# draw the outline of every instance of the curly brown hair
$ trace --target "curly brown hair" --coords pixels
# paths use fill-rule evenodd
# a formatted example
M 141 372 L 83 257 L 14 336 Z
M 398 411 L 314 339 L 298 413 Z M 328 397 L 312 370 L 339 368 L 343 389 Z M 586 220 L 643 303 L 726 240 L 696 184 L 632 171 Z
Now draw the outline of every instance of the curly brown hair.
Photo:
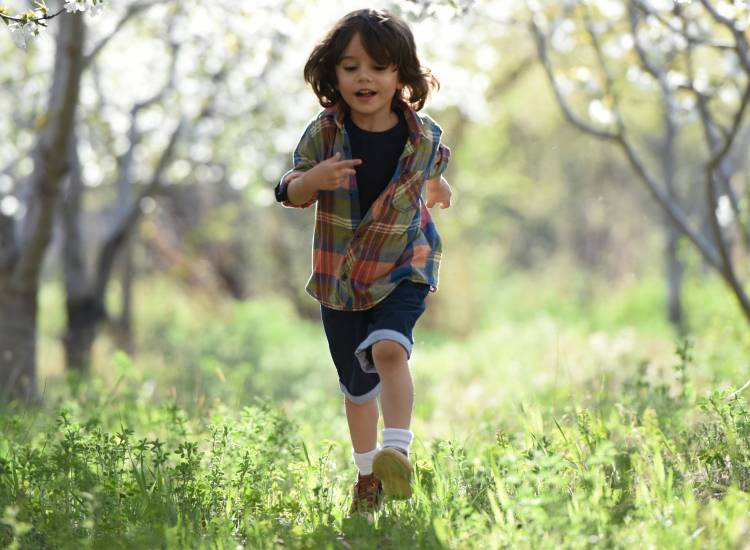
M 322 40 L 314 48 L 304 67 L 304 78 L 312 87 L 322 106 L 326 108 L 335 104 L 342 98 L 336 87 L 337 82 L 335 69 L 345 48 L 354 35 L 358 34 L 368 55 L 378 64 L 396 66 L 403 87 L 400 91 L 400 98 L 407 102 L 417 111 L 423 107 L 431 91 L 439 89 L 439 83 L 430 70 L 422 66 L 418 58 L 413 34 L 406 23 L 400 18 L 382 10 L 362 9 L 350 13 L 341 18 Z M 399 93 L 394 94 L 394 101 L 398 99 Z

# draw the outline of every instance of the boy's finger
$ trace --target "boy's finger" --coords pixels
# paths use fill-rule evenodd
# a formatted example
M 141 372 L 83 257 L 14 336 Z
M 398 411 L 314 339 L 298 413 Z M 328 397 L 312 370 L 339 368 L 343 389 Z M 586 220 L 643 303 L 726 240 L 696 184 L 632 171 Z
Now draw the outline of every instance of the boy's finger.
M 347 165 L 353 166 L 358 165 L 362 163 L 362 159 L 349 159 L 338 162 L 340 165 L 349 166 Z
M 330 156 L 330 160 L 335 162 L 340 160 L 341 154 L 340 152 L 336 152 L 331 158 Z

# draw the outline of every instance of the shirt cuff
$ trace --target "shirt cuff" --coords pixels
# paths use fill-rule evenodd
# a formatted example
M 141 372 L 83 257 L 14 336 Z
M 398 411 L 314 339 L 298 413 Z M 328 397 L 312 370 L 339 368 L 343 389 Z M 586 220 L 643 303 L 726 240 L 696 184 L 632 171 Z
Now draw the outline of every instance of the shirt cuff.
M 305 203 L 301 204 L 295 204 L 289 201 L 288 192 L 289 182 L 285 181 L 288 175 L 295 170 L 291 170 L 284 174 L 277 185 L 274 190 L 274 194 L 277 202 L 280 202 L 283 206 L 293 208 L 306 208 L 314 204 L 318 198 L 318 193 L 315 193 L 311 199 Z

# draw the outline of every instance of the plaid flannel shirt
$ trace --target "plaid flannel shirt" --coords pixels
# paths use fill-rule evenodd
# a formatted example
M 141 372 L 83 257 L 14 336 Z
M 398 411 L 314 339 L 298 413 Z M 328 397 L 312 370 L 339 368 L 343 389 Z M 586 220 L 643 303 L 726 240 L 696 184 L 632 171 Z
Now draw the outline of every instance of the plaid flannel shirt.
M 421 195 L 426 180 L 438 177 L 446 170 L 451 150 L 440 142 L 442 130 L 430 117 L 418 113 L 401 100 L 395 104 L 403 110 L 409 131 L 409 136 L 390 182 L 361 220 L 356 175 L 350 178 L 348 186 L 330 190 L 320 190 L 307 203 L 296 205 L 288 201 L 286 177 L 293 171 L 307 171 L 319 162 L 340 152 L 342 159 L 351 159 L 351 149 L 344 123 L 344 109 L 338 104 L 322 111 L 307 125 L 293 154 L 293 168 L 283 175 L 276 189 L 277 199 L 286 207 L 304 208 L 316 204 L 315 225 L 312 254 L 312 273 L 305 290 L 322 304 L 332 309 L 357 311 L 371 308 L 384 298 L 404 279 L 429 284 L 431 293 L 437 291 L 439 266 L 442 253 L 441 241 L 433 221 Z

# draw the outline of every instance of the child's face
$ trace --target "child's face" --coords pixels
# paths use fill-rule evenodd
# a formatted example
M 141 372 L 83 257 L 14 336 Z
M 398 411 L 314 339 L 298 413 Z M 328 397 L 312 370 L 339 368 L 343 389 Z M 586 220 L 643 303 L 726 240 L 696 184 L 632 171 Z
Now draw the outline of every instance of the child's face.
M 344 50 L 336 67 L 337 87 L 343 99 L 349 106 L 354 114 L 371 118 L 390 115 L 392 98 L 400 86 L 397 68 L 393 65 L 384 66 L 377 63 L 368 55 L 363 46 L 359 34 L 355 34 Z

